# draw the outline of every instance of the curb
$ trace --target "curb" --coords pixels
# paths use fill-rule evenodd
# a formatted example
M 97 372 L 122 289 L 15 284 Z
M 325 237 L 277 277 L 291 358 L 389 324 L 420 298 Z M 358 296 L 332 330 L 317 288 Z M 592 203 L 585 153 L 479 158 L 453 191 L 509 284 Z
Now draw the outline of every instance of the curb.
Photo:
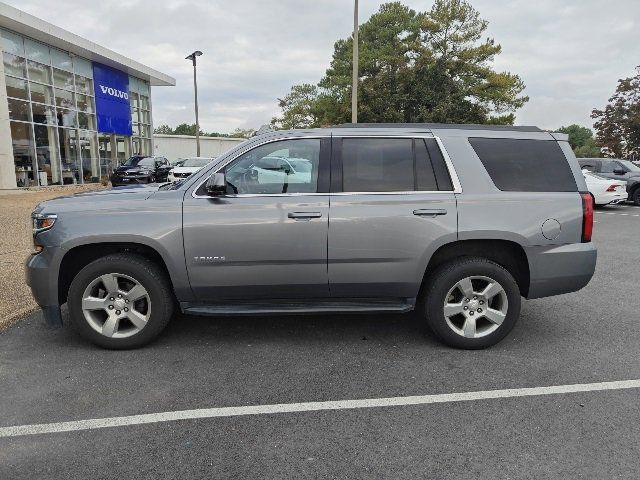
M 26 307 L 10 316 L 5 317 L 0 319 L 0 332 L 4 331 L 17 323 L 29 315 L 41 309 L 38 306 L 34 305 L 32 306 Z

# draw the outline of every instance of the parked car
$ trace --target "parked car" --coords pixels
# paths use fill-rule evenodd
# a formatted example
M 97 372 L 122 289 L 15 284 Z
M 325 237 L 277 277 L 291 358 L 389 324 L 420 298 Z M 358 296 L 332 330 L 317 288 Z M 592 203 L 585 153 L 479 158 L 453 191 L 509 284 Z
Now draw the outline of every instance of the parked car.
M 640 206 L 640 167 L 628 160 L 601 158 L 583 158 L 579 159 L 580 168 L 588 170 L 602 177 L 625 181 L 629 200 L 632 200 L 636 206 Z
M 193 173 L 197 172 L 201 168 L 211 162 L 214 158 L 202 157 L 192 157 L 194 158 L 185 159 L 180 166 L 175 166 L 170 170 L 167 178 L 169 182 L 175 182 L 188 177 Z
M 159 183 L 163 183 L 168 181 L 168 176 L 169 172 L 175 167 L 168 161 L 157 168 L 156 173 L 156 181 Z
M 402 126 L 364 125 L 312 130 L 267 132 L 240 144 L 180 183 L 87 193 L 43 202 L 33 212 L 35 253 L 27 261 L 27 281 L 49 324 L 62 325 L 61 304 L 68 303 L 69 321 L 84 338 L 104 347 L 117 349 L 141 346 L 160 334 L 176 309 L 194 315 L 251 315 L 418 311 L 438 339 L 455 348 L 476 349 L 493 345 L 505 337 L 519 318 L 522 297 L 533 299 L 577 291 L 590 281 L 596 265 L 596 250 L 591 240 L 594 204 L 565 134 L 548 133 L 534 127 L 415 124 Z M 312 172 L 302 182 L 288 183 L 287 175 L 261 176 L 263 160 L 273 156 L 308 163 Z
M 311 184 L 312 166 L 308 160 L 295 158 L 286 158 L 275 156 L 269 156 L 261 159 L 252 166 L 258 176 L 257 180 L 260 184 L 279 185 L 288 186 L 292 184 Z M 287 192 L 277 192 L 281 194 Z
M 166 174 L 160 169 L 164 166 L 168 165 L 168 160 L 163 157 L 137 155 L 133 155 L 120 166 L 115 169 L 111 176 L 111 183 L 114 187 L 118 186 L 145 183 L 145 184 L 154 183 L 158 181 L 163 181 L 162 176 Z
M 595 205 L 602 206 L 610 204 L 615 204 L 626 201 L 628 197 L 628 193 L 626 191 L 626 182 L 618 180 L 611 180 L 604 177 L 601 177 L 587 170 L 583 170 L 584 175 L 588 190 L 593 197 Z

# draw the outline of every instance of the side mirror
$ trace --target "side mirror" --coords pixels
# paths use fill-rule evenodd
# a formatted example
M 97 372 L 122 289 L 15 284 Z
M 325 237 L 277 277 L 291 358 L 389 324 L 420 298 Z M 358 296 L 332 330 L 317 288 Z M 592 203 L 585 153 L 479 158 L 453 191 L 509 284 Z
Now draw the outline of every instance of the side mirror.
M 626 170 L 625 170 L 621 168 L 615 168 L 613 171 L 614 174 L 618 175 L 622 175 L 626 174 Z
M 221 196 L 226 194 L 226 179 L 224 173 L 213 173 L 208 179 L 205 186 L 207 194 L 214 197 Z

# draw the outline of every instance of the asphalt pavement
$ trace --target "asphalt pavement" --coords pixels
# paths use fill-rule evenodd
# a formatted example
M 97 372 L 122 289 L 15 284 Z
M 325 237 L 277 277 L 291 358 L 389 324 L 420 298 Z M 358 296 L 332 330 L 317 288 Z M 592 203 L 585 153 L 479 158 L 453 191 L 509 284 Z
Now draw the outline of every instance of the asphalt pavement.
M 158 341 L 140 350 L 120 352 L 101 350 L 82 341 L 70 328 L 48 330 L 38 312 L 0 335 L 0 427 L 48 423 L 198 409 L 413 396 L 640 379 L 640 306 L 638 260 L 640 256 L 640 209 L 627 205 L 597 209 L 594 240 L 599 250 L 597 271 L 591 283 L 578 293 L 524 302 L 520 321 L 508 338 L 492 349 L 471 352 L 450 349 L 435 342 L 416 315 L 304 316 L 247 318 L 176 317 Z M 640 388 L 417 405 L 262 414 L 185 420 L 0 438 L 0 479 L 37 478 L 512 478 L 635 478 L 640 470 L 638 420 L 640 416 Z

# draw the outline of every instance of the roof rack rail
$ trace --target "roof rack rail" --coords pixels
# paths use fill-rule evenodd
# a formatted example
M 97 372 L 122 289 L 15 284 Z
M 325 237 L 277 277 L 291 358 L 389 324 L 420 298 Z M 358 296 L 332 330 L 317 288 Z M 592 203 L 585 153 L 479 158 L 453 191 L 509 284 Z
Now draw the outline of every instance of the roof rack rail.
M 452 129 L 475 130 L 513 131 L 528 132 L 544 132 L 539 127 L 533 126 L 494 125 L 488 124 L 454 124 L 432 123 L 359 123 L 355 124 L 351 123 L 347 123 L 334 126 L 334 128 L 400 128 L 435 129 Z

